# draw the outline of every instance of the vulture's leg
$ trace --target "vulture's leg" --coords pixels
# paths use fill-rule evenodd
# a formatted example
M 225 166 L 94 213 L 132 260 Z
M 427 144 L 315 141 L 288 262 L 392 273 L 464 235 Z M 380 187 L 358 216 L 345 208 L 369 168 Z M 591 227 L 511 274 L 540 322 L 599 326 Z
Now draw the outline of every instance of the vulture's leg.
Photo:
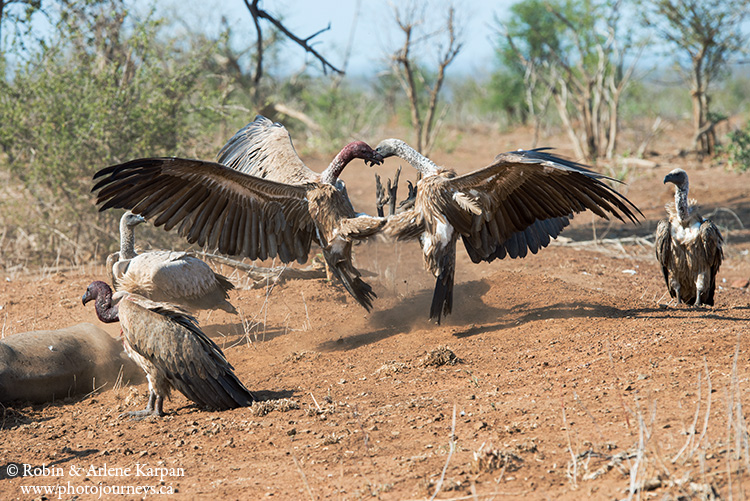
M 155 393 L 152 390 L 149 395 L 148 405 L 145 409 L 138 411 L 131 411 L 120 414 L 119 418 L 128 417 L 137 420 L 139 420 L 149 416 L 163 416 L 162 407 L 163 397 L 157 397 Z
M 330 266 L 328 263 L 328 261 L 324 259 L 324 267 L 326 275 L 326 281 L 328 282 L 332 282 L 332 274 Z
M 407 210 L 413 207 L 416 199 L 417 189 L 415 185 L 410 182 L 412 181 L 407 180 L 407 184 L 408 194 L 406 198 L 400 202 L 398 208 L 403 210 Z
M 397 205 L 397 200 L 398 184 L 401 171 L 401 166 L 399 166 L 393 179 L 394 180 L 388 179 L 387 184 L 387 189 L 383 187 L 380 177 L 377 173 L 375 174 L 376 184 L 376 208 L 378 217 L 384 217 L 384 208 L 386 204 L 389 206 L 389 215 L 393 215 L 396 213 Z
M 696 298 L 694 306 L 698 307 L 702 307 L 702 295 L 704 291 L 705 285 L 705 273 L 699 273 L 696 280 Z
M 672 288 L 674 292 L 674 296 L 676 299 L 678 305 L 682 304 L 682 302 L 680 292 L 680 286 L 678 282 L 677 281 L 673 281 L 672 286 Z
M 163 407 L 163 400 L 164 400 L 163 396 L 160 395 L 156 397 L 156 399 L 155 406 L 153 411 L 153 415 L 160 416 L 164 416 Z

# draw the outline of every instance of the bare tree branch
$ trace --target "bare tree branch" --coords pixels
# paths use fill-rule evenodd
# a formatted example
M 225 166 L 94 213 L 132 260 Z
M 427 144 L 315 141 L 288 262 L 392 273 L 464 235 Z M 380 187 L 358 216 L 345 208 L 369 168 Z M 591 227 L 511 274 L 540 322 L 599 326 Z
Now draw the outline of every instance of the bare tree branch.
M 257 101 L 260 81 L 263 73 L 263 40 L 261 27 L 259 21 L 259 16 L 257 8 L 257 0 L 254 0 L 251 4 L 246 0 L 244 1 L 251 14 L 256 30 L 257 35 L 256 64 L 256 70 L 253 79 L 253 101 Z
M 312 39 L 322 33 L 330 29 L 330 24 L 326 27 L 303 39 L 297 36 L 286 28 L 279 20 L 264 10 L 258 7 L 259 0 L 252 0 L 252 3 L 248 0 L 244 0 L 255 23 L 259 38 L 260 38 L 260 31 L 258 19 L 266 19 L 272 24 L 288 38 L 293 41 L 307 52 L 313 55 L 321 63 L 324 74 L 327 74 L 328 69 L 342 75 L 344 72 L 333 65 L 323 56 L 309 44 Z M 261 42 L 259 39 L 259 47 L 258 70 L 262 70 L 261 62 L 262 58 Z M 256 79 L 259 79 L 257 72 Z
M 439 97 L 445 78 L 446 69 L 453 61 L 463 47 L 459 34 L 455 17 L 456 11 L 452 5 L 449 9 L 445 24 L 439 29 L 420 36 L 416 36 L 416 28 L 424 22 L 424 7 L 418 14 L 415 2 L 411 4 L 404 13 L 394 7 L 396 23 L 404 34 L 404 43 L 391 57 L 393 71 L 398 78 L 409 102 L 412 125 L 415 129 L 418 150 L 427 155 L 434 143 L 440 120 L 435 119 Z M 416 78 L 421 78 L 411 55 L 411 49 L 416 45 L 447 34 L 447 43 L 444 48 L 439 48 L 437 74 L 433 85 L 422 90 L 427 90 L 427 103 L 423 119 L 419 100 L 420 88 Z

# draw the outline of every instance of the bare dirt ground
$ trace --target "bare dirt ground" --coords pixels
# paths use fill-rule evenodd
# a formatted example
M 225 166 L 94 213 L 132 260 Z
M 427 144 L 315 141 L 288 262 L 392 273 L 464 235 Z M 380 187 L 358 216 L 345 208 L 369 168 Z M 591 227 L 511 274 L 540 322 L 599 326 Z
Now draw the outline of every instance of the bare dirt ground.
M 287 281 L 268 289 L 237 288 L 230 298 L 243 316 L 201 313 L 202 326 L 223 349 L 240 377 L 265 403 L 226 412 L 200 411 L 178 393 L 165 406 L 167 417 L 136 422 L 117 418 L 121 412 L 145 407 L 148 389 L 144 383 L 44 405 L 20 404 L 3 409 L 0 434 L 0 499 L 93 499 L 97 497 L 123 499 L 427 499 L 437 493 L 437 499 L 742 499 L 750 493 L 750 448 L 744 405 L 748 404 L 750 295 L 740 285 L 750 277 L 750 212 L 750 182 L 743 176 L 670 154 L 688 140 L 667 130 L 657 147 L 666 154 L 648 158 L 658 165 L 628 168 L 626 193 L 647 217 L 641 227 L 597 221 L 589 214 L 580 214 L 558 243 L 528 258 L 474 266 L 460 248 L 453 314 L 440 327 L 426 321 L 434 280 L 423 269 L 417 244 L 394 244 L 377 240 L 356 248 L 358 266 L 372 274 L 368 278 L 379 296 L 369 315 L 338 287 L 323 280 Z M 662 177 L 677 165 L 689 170 L 692 194 L 722 226 L 727 243 L 715 308 L 695 309 L 672 306 L 647 239 L 594 244 L 589 240 L 649 237 L 673 193 Z M 61 272 L 0 276 L 0 323 L 4 335 L 89 321 L 100 326 L 92 309 L 81 306 L 80 297 L 90 281 L 105 277 L 102 265 Z M 435 160 L 462 172 L 488 164 L 495 153 L 527 145 L 522 134 L 507 136 L 480 131 L 463 137 L 453 151 L 435 153 Z M 352 166 L 344 175 L 357 206 L 373 212 L 372 171 Z M 69 489 L 59 494 L 23 493 L 23 487 L 47 485 Z M 8 467 L 31 465 L 44 476 L 13 476 Z M 156 489 L 144 495 L 111 495 L 135 484 Z M 248 280 L 224 266 L 221 270 L 242 287 Z M 381 172 L 390 177 L 399 162 L 389 159 Z M 326 160 L 313 158 L 308 165 L 321 170 Z M 103 327 L 116 336 L 120 328 L 110 324 Z

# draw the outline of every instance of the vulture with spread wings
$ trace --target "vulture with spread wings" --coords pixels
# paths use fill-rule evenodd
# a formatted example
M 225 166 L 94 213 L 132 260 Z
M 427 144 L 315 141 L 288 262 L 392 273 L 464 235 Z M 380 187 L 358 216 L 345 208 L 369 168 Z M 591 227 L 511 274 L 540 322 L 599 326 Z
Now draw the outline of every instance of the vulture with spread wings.
M 143 158 L 105 168 L 94 174 L 99 209 L 126 208 L 168 231 L 176 226 L 188 242 L 217 249 L 221 253 L 259 259 L 278 257 L 283 262 L 306 262 L 313 239 L 320 245 L 329 268 L 358 302 L 369 311 L 375 294 L 370 286 L 360 279 L 361 273 L 353 266 L 351 253 L 353 240 L 369 238 L 383 227 L 385 219 L 355 213 L 344 186 L 338 178 L 346 165 L 355 158 L 363 159 L 366 164 L 380 164 L 383 158 L 364 142 L 356 141 L 344 146 L 323 173 L 318 174 L 307 168 L 298 157 L 285 128 L 260 116 L 233 137 L 220 154 L 221 163 L 179 158 Z
M 385 139 L 375 149 L 382 157 L 398 156 L 416 168 L 422 176 L 416 187 L 414 207 L 389 217 L 383 232 L 396 239 L 420 239 L 426 267 L 435 275 L 436 281 L 429 317 L 440 323 L 441 316 L 452 312 L 456 243 L 459 236 L 473 262 L 490 261 L 506 257 L 521 258 L 544 247 L 564 229 L 576 213 L 588 210 L 608 220 L 608 213 L 623 222 L 625 218 L 638 223 L 637 214 L 643 215 L 629 200 L 602 182 L 609 177 L 591 171 L 577 163 L 566 160 L 541 150 L 521 150 L 501 154 L 487 167 L 458 177 L 453 170 L 441 168 L 399 139 Z

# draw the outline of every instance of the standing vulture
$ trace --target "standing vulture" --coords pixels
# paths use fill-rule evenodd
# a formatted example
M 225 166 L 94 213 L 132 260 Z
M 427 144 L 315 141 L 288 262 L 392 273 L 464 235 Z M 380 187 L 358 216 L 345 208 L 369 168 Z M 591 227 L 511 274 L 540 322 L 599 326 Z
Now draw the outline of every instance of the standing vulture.
M 250 405 L 254 400 L 253 396 L 234 374 L 232 366 L 226 359 L 221 349 L 198 327 L 196 319 L 174 305 L 154 302 L 136 294 L 118 292 L 113 300 L 112 290 L 105 282 L 95 281 L 90 284 L 82 298 L 83 305 L 94 299 L 97 317 L 104 323 L 120 321 L 125 352 L 145 371 L 149 385 L 149 401 L 145 410 L 124 413 L 137 419 L 149 416 L 163 416 L 163 401 L 174 388 L 202 407 L 217 410 L 224 410 Z
M 97 198 L 101 210 L 112 208 L 127 208 L 169 230 L 179 224 L 178 232 L 190 242 L 218 249 L 220 253 L 245 256 L 251 259 L 265 259 L 278 256 L 282 262 L 306 262 L 312 238 L 320 245 L 329 268 L 358 302 L 369 311 L 375 294 L 352 263 L 351 249 L 353 240 L 373 236 L 385 223 L 385 219 L 355 213 L 338 179 L 345 166 L 355 158 L 363 159 L 366 164 L 380 164 L 383 158 L 364 142 L 357 141 L 344 146 L 323 173 L 317 174 L 298 163 L 295 168 L 296 172 L 309 172 L 304 179 L 281 181 L 279 177 L 265 179 L 219 163 L 178 158 L 144 158 L 105 168 L 95 174 Z M 281 166 L 290 159 L 284 152 L 287 143 L 281 141 L 262 142 L 262 156 L 256 156 L 263 164 Z M 270 131 L 284 128 L 273 126 Z
M 117 276 L 123 275 L 127 268 L 130 260 L 136 256 L 135 245 L 134 227 L 146 221 L 142 216 L 127 211 L 121 218 L 119 223 L 120 241 L 120 250 L 109 255 L 106 260 L 106 270 L 110 272 L 112 285 L 116 290 L 117 286 Z
M 228 300 L 228 291 L 234 289 L 234 285 L 224 276 L 213 271 L 205 262 L 191 254 L 179 251 L 154 250 L 137 254 L 134 249 L 134 226 L 146 221 L 143 217 L 127 211 L 122 217 L 120 224 L 121 247 L 118 258 L 113 264 L 108 263 L 117 253 L 109 256 L 107 265 L 113 275 L 113 284 L 116 289 L 138 294 L 153 301 L 173 303 L 184 307 L 192 311 L 202 309 L 219 309 L 236 314 L 236 310 Z
M 669 217 L 659 222 L 656 229 L 655 244 L 656 256 L 662 268 L 663 275 L 671 297 L 676 298 L 678 304 L 684 303 L 697 305 L 714 305 L 714 294 L 716 286 L 716 276 L 723 258 L 723 239 L 718 229 L 714 223 L 702 217 L 694 200 L 688 200 L 689 183 L 687 173 L 681 169 L 676 169 L 667 174 L 663 182 L 675 184 L 675 203 L 668 203 L 665 207 Z
M 399 139 L 385 139 L 377 146 L 376 151 L 384 157 L 397 156 L 408 162 L 420 172 L 422 177 L 417 183 L 414 207 L 390 217 L 384 228 L 386 235 L 400 239 L 420 239 L 426 267 L 436 276 L 436 282 L 429 317 L 440 323 L 441 315 L 451 314 L 455 266 L 456 242 L 460 234 L 468 254 L 475 263 L 508 257 L 521 258 L 544 247 L 566 227 L 575 213 L 589 210 L 607 220 L 607 212 L 623 222 L 623 216 L 637 223 L 640 210 L 627 199 L 602 182 L 607 177 L 589 170 L 580 165 L 545 152 L 541 149 L 502 153 L 489 166 L 458 177 L 454 171 L 440 167 Z

